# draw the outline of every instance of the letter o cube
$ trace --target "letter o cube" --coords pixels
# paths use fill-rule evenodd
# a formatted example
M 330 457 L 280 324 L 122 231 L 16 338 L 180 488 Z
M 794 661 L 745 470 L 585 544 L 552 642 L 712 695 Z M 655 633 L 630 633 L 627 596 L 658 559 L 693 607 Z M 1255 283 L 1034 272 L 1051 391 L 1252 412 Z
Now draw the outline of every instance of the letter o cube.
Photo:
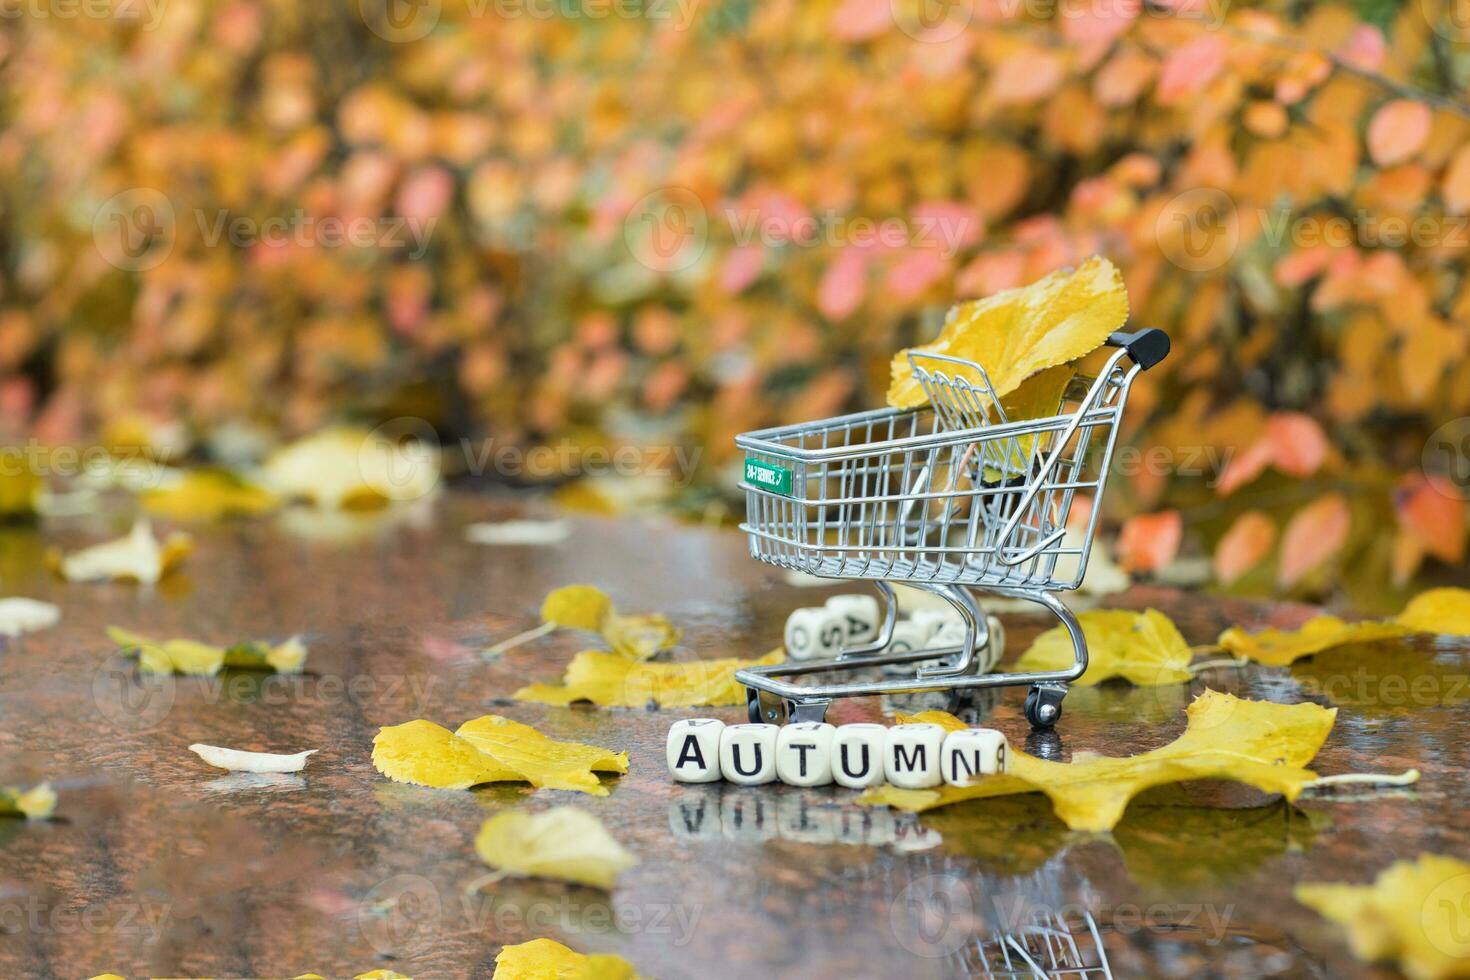
M 954 785 L 964 785 L 979 776 L 1005 772 L 1008 747 L 1006 738 L 1001 732 L 990 729 L 968 729 L 950 732 L 945 739 L 942 750 L 942 776 L 945 782 Z
M 829 784 L 832 780 L 832 745 L 836 730 L 834 725 L 823 723 L 794 723 L 782 727 L 777 738 L 776 757 L 777 775 L 781 782 L 795 786 L 817 786 Z
M 824 607 L 809 607 L 796 610 L 788 617 L 784 632 L 785 647 L 791 659 L 800 661 L 835 657 L 845 643 L 845 624 L 838 614 Z
M 922 723 L 897 725 L 888 730 L 885 746 L 885 777 L 890 784 L 905 789 L 933 788 L 941 783 L 940 754 L 947 732 L 939 725 Z
M 777 778 L 776 757 L 778 726 L 767 724 L 738 724 L 726 726 L 721 734 L 719 759 L 721 771 L 725 780 L 740 785 L 758 785 L 772 782 Z
M 666 758 L 669 771 L 676 781 L 688 783 L 716 782 L 720 780 L 722 773 L 720 761 L 721 735 L 726 725 L 718 719 L 681 719 L 672 725 L 667 736 Z
M 882 783 L 884 779 L 884 759 L 886 746 L 887 728 L 881 724 L 859 723 L 839 726 L 834 735 L 831 752 L 831 766 L 833 778 L 838 785 L 851 789 L 862 789 Z

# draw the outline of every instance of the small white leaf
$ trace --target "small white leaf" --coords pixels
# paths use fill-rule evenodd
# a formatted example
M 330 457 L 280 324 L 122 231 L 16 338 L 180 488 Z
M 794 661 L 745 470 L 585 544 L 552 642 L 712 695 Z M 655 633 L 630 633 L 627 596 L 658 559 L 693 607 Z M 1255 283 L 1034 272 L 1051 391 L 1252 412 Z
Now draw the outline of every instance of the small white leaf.
M 209 765 L 235 772 L 270 773 L 285 773 L 298 772 L 304 769 L 308 756 L 319 750 L 310 750 L 290 755 L 253 752 L 195 743 L 188 747 Z
M 469 543 L 491 545 L 516 545 L 539 546 L 556 544 L 568 539 L 571 533 L 570 522 L 563 520 L 540 521 L 534 520 L 513 520 L 503 522 L 471 524 L 465 528 L 465 538 Z
M 24 597 L 0 598 L 0 635 L 15 637 L 24 633 L 48 628 L 58 624 L 60 617 L 59 608 L 52 604 Z

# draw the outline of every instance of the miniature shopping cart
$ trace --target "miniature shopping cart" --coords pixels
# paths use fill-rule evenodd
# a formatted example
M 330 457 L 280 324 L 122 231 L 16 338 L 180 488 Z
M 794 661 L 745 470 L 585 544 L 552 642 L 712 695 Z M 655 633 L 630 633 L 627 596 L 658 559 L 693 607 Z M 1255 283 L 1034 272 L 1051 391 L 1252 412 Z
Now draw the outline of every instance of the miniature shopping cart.
M 743 434 L 736 441 L 746 454 L 743 481 L 751 555 L 761 561 L 823 578 L 871 581 L 885 600 L 883 621 L 873 642 L 842 650 L 835 659 L 741 669 L 752 721 L 821 721 L 832 698 L 1030 684 L 1024 714 L 1036 728 L 1055 726 L 1068 685 L 1087 670 L 1087 646 L 1078 621 L 1055 594 L 1079 586 L 1085 571 L 1122 413 L 1136 374 L 1160 362 L 1170 350 L 1167 334 L 1151 329 L 1111 335 L 1114 352 L 1096 378 L 1072 377 L 1053 416 L 1010 421 L 982 366 L 950 356 L 909 352 L 909 363 L 929 402 L 917 409 L 884 409 Z M 1070 634 L 1076 662 L 1064 671 L 983 674 L 992 633 L 970 589 L 1036 602 L 1057 616 Z M 890 653 L 898 607 L 892 582 L 931 590 L 954 606 L 966 624 L 962 645 Z M 800 683 L 820 674 L 845 674 L 904 664 L 902 677 L 859 677 L 838 683 Z M 1068 533 L 1068 517 L 1079 496 L 1092 498 L 1085 526 Z

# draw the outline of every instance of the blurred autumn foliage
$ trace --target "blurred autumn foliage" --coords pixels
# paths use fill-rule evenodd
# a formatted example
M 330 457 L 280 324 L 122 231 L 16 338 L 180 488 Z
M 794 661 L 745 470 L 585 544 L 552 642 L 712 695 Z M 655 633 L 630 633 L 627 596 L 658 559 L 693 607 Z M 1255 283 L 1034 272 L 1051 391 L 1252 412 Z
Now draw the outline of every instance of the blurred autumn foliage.
M 1019 285 L 1100 252 L 1123 269 L 1136 323 L 1169 330 L 1176 353 L 1137 385 L 1108 513 L 1126 519 L 1121 558 L 1133 571 L 1156 571 L 1183 551 L 1211 553 L 1214 578 L 1243 590 L 1320 590 L 1336 582 L 1395 583 L 1462 563 L 1470 472 L 1470 286 L 1464 274 L 1470 246 L 1470 30 L 1451 2 L 1232 3 L 1221 0 L 914 0 L 421 0 L 112 0 L 112 16 L 62 16 L 63 0 L 0 1 L 0 411 L 12 437 L 78 443 L 106 436 L 109 426 L 179 424 L 206 458 L 222 432 L 303 433 L 336 420 L 422 416 L 447 439 L 493 437 L 500 445 L 703 446 L 698 486 L 729 489 L 736 431 L 881 404 L 892 352 L 933 336 L 949 303 Z

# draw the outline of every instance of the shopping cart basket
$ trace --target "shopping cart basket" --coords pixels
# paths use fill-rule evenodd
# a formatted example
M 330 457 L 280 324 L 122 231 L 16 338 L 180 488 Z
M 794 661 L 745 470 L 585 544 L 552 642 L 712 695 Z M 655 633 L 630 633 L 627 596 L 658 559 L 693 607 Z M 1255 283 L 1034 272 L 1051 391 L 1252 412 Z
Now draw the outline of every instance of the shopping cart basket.
M 916 409 L 885 409 L 752 432 L 736 437 L 745 454 L 746 531 L 753 558 L 823 578 L 871 581 L 885 600 L 884 620 L 873 642 L 842 650 L 835 659 L 744 669 L 735 675 L 745 687 L 752 721 L 820 721 L 833 698 L 1030 684 L 1024 712 L 1033 726 L 1049 729 L 1059 719 L 1067 685 L 1087 670 L 1087 645 L 1078 622 L 1056 593 L 1078 587 L 1085 572 L 1122 413 L 1135 376 L 1163 359 L 1170 349 L 1167 334 L 1149 329 L 1110 336 L 1114 352 L 1096 378 L 1072 377 L 1053 416 L 1009 421 L 981 365 L 949 356 L 910 352 L 912 373 L 928 396 L 928 404 Z M 970 589 L 1036 602 L 1057 616 L 1070 634 L 1076 662 L 1064 671 L 988 674 L 981 671 L 991 632 Z M 933 591 L 956 608 L 966 624 L 963 644 L 887 654 L 898 612 L 893 582 Z M 808 684 L 796 680 L 901 664 L 914 666 L 907 676 Z M 1068 535 L 1066 519 L 1079 495 L 1092 498 L 1085 528 Z

